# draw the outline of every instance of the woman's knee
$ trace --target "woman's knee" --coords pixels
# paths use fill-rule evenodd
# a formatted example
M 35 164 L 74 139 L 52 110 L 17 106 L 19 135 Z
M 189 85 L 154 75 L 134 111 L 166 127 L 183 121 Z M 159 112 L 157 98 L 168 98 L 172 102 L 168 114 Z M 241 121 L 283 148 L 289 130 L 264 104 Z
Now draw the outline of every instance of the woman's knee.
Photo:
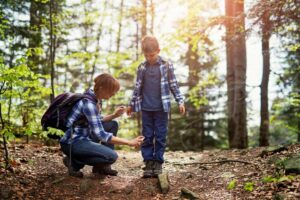
M 103 127 L 105 131 L 113 133 L 114 136 L 117 136 L 117 134 L 119 127 L 118 122 L 114 120 L 109 121 L 103 122 Z
M 117 121 L 116 120 L 113 120 L 111 121 L 112 127 L 113 132 L 112 130 L 114 136 L 117 136 L 118 128 L 119 130 L 119 125 Z
M 116 162 L 117 158 L 118 160 L 118 155 L 115 151 L 111 151 L 110 156 L 108 157 L 110 157 L 109 161 L 112 163 Z

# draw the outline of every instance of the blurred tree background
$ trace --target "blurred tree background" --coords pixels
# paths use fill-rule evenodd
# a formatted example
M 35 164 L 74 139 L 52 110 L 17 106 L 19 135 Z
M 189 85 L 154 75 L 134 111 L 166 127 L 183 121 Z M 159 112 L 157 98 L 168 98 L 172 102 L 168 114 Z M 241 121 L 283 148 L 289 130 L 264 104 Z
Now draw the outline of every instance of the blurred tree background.
M 300 142 L 300 29 L 300 2 L 296 0 L 223 0 L 191 0 L 187 1 L 179 0 L 131 0 L 127 1 L 87 0 L 2 0 L 0 6 L 0 133 L 3 146 L 23 135 L 30 143 L 30 138 L 44 138 L 48 134 L 41 130 L 40 122 L 41 116 L 55 96 L 65 91 L 82 92 L 92 86 L 93 79 L 98 73 L 109 72 L 121 81 L 121 91 L 109 101 L 104 102 L 104 114 L 112 113 L 117 105 L 127 105 L 131 96 L 138 64 L 144 59 L 140 47 L 141 38 L 147 34 L 154 34 L 159 40 L 161 47 L 161 56 L 174 63 L 176 75 L 185 98 L 187 113 L 182 117 L 174 100 L 169 118 L 168 150 L 188 150 L 199 151 L 211 148 L 246 148 L 250 146 L 262 146 Z M 119 117 L 120 129 L 119 134 L 123 137 L 133 137 L 141 133 L 140 115 L 136 114 L 132 119 L 126 116 Z M 246 64 L 257 59 L 256 66 L 260 71 L 254 72 L 254 77 L 247 74 L 255 68 Z M 260 80 L 257 85 L 247 84 L 249 79 Z M 261 52 L 260 58 L 251 55 L 256 51 Z M 255 37 L 255 48 L 248 42 Z

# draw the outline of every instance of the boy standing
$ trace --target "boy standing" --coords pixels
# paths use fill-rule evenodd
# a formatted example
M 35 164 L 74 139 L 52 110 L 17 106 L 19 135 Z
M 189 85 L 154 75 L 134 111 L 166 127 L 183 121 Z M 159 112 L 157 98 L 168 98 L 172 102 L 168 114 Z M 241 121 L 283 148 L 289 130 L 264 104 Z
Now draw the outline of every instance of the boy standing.
M 173 65 L 162 59 L 159 55 L 160 50 L 158 42 L 156 38 L 152 36 L 145 36 L 142 40 L 142 50 L 145 57 L 146 61 L 140 64 L 138 68 L 136 82 L 131 101 L 126 113 L 131 116 L 131 112 L 142 112 L 142 131 L 144 139 L 141 149 L 142 154 L 145 164 L 143 175 L 144 178 L 157 177 L 162 171 L 162 165 L 164 161 L 163 155 L 165 150 L 166 142 L 168 119 L 168 113 L 171 109 L 170 98 L 170 90 L 179 106 L 179 110 L 181 114 L 185 113 L 184 101 L 182 96 L 180 93 L 178 84 L 175 77 Z

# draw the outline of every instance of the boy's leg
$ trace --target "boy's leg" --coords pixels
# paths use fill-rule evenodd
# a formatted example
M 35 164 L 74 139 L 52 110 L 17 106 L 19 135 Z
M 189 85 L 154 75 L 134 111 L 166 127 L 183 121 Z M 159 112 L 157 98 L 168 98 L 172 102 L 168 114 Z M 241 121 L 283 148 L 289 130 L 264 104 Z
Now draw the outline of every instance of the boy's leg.
M 155 150 L 154 158 L 155 162 L 154 169 L 154 175 L 156 176 L 162 172 L 162 165 L 164 161 L 164 155 L 166 144 L 166 140 L 168 128 L 168 112 L 158 111 L 156 112 L 155 113 L 154 121 L 155 125 Z
M 117 136 L 118 128 L 119 128 L 118 123 L 117 121 L 113 120 L 110 121 L 102 122 L 103 127 L 106 132 L 114 133 L 113 134 L 113 136 Z M 104 145 L 112 149 L 114 149 L 114 145 L 113 144 L 105 143 L 101 143 Z
M 154 151 L 154 145 L 153 141 L 154 137 L 154 128 L 153 111 L 142 111 L 142 133 L 145 138 L 144 137 L 144 141 L 141 147 L 141 150 L 144 161 L 152 160 L 155 158 L 153 157 Z
M 141 150 L 144 162 L 145 162 L 145 166 L 143 174 L 144 179 L 145 178 L 149 178 L 153 176 L 153 162 L 154 156 L 153 158 L 154 149 L 154 145 L 153 141 L 154 137 L 154 129 L 153 112 L 151 111 L 142 111 L 142 131 L 144 138 L 145 136 L 144 141 L 141 147 Z

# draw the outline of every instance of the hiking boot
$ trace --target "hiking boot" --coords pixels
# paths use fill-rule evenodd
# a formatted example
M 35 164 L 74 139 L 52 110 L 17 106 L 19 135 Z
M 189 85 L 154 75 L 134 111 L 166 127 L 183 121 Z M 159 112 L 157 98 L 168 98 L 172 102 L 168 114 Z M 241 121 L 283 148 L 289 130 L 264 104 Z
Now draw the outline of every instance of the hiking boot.
M 162 163 L 161 163 L 157 161 L 155 161 L 154 164 L 153 171 L 153 175 L 154 177 L 158 177 L 158 175 L 162 173 Z
M 100 174 L 105 175 L 117 176 L 118 172 L 119 171 L 115 170 L 112 169 L 110 164 L 99 164 L 95 166 L 93 166 L 92 171 L 92 173 Z
M 142 170 L 144 170 L 143 174 L 143 178 L 149 178 L 153 177 L 153 171 L 154 161 L 150 160 L 146 161 L 145 162 L 145 168 Z
M 71 164 L 70 166 L 70 158 L 68 157 L 64 157 L 63 159 L 63 163 L 68 169 L 68 173 L 70 176 L 82 178 L 83 177 L 83 173 L 79 170 L 75 170 Z

